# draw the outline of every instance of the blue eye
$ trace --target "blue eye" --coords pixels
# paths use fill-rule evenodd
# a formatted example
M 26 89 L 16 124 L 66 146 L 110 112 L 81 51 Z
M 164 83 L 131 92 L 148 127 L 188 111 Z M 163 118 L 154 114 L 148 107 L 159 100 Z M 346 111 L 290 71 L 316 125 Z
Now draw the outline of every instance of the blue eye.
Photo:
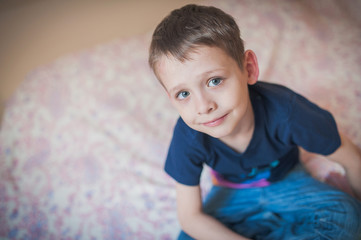
M 207 85 L 210 87 L 213 87 L 219 85 L 223 80 L 220 78 L 214 78 L 210 80 Z
M 176 97 L 178 99 L 185 99 L 186 98 L 191 94 L 187 91 L 183 91 L 179 93 L 178 93 Z

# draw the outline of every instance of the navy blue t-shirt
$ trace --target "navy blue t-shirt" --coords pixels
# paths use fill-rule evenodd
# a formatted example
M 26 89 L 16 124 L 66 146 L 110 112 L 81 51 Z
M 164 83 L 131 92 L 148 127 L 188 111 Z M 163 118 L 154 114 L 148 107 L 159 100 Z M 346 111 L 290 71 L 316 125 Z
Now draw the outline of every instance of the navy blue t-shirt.
M 207 164 L 229 182 L 240 183 L 250 180 L 265 168 L 270 169 L 270 173 L 266 180 L 272 182 L 282 179 L 299 161 L 298 146 L 302 147 L 308 151 L 325 155 L 331 154 L 340 146 L 341 142 L 335 121 L 331 114 L 312 103 L 302 96 L 283 86 L 264 82 L 259 82 L 248 87 L 255 118 L 255 129 L 251 140 L 246 150 L 242 153 L 237 152 L 218 139 L 194 130 L 187 126 L 181 118 L 177 121 L 165 165 L 165 171 L 179 183 L 194 186 L 199 184 L 201 173 L 203 169 L 203 164 Z

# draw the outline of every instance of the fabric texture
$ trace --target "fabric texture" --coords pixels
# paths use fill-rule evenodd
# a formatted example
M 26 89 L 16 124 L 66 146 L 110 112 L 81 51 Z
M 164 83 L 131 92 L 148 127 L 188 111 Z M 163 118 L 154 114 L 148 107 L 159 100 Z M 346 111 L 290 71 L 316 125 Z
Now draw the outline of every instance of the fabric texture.
M 217 186 L 212 188 L 204 204 L 204 211 L 217 219 L 234 231 L 246 237 L 257 240 L 271 240 L 278 239 L 282 240 L 295 239 L 303 240 L 308 239 L 323 239 L 328 240 L 333 239 L 356 240 L 361 238 L 361 224 L 359 220 L 361 213 L 361 203 L 350 196 L 327 185 L 316 180 L 306 173 L 302 166 L 298 165 L 282 180 L 267 187 L 261 188 L 238 189 L 226 188 Z M 178 239 L 183 240 L 192 238 L 184 232 L 181 232 Z

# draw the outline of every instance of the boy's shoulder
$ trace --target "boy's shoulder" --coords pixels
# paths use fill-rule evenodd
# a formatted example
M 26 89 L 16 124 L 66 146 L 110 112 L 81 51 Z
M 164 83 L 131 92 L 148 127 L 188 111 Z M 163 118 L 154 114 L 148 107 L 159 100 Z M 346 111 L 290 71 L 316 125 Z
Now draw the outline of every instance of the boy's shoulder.
M 296 96 L 300 96 L 297 93 L 285 86 L 279 84 L 267 82 L 259 81 L 255 84 L 249 86 L 251 96 L 252 98 L 252 94 L 256 95 L 257 97 L 261 97 L 265 100 L 270 102 L 271 103 L 275 104 L 279 103 L 280 104 L 285 103 L 285 100 L 291 100 Z
M 254 85 L 249 86 L 250 96 L 256 118 L 262 118 L 269 130 L 276 131 L 283 129 L 292 129 L 292 126 L 297 125 L 302 125 L 306 122 L 312 122 L 330 118 L 329 113 L 303 96 L 283 85 L 272 83 L 259 81 Z
M 300 95 L 285 86 L 278 84 L 260 81 L 253 85 L 249 86 L 250 97 L 254 108 L 260 107 L 261 106 L 264 110 L 266 114 L 270 117 L 274 116 L 280 119 L 287 119 L 291 113 L 296 103 L 296 99 L 300 99 L 297 101 L 308 101 Z

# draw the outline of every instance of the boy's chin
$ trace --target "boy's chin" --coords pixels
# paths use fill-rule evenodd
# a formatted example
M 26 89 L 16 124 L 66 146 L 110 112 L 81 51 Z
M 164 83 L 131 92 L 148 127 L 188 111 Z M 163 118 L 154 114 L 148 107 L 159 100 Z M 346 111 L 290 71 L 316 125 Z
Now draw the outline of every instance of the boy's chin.
M 225 137 L 229 134 L 221 128 L 219 126 L 217 130 L 216 128 L 217 128 L 216 126 L 215 129 L 207 129 L 202 131 L 199 131 L 206 134 L 214 138 L 220 139 Z
M 210 136 L 214 138 L 218 138 L 218 139 L 226 137 L 230 135 L 231 135 L 233 128 L 226 124 L 222 124 L 219 126 L 209 127 L 201 125 L 193 125 L 187 124 L 188 126 L 194 130 L 205 134 Z

